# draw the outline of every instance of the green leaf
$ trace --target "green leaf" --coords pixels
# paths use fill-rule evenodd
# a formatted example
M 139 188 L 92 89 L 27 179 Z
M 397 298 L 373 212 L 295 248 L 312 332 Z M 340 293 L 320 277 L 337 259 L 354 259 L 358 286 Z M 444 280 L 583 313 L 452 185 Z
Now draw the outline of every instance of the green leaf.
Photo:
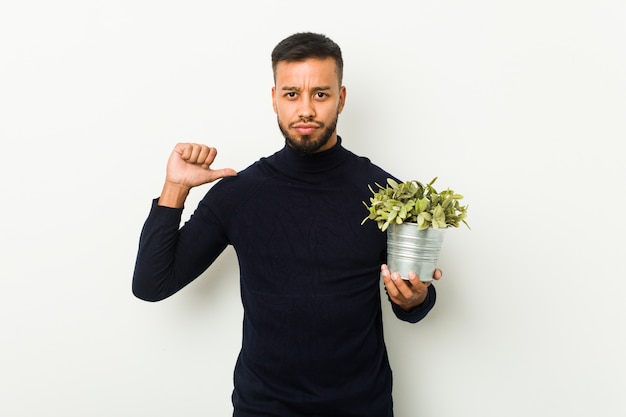
M 429 183 L 425 185 L 416 180 L 399 183 L 391 178 L 387 178 L 387 185 L 384 187 L 375 182 L 376 190 L 369 184 L 368 189 L 372 194 L 368 203 L 362 201 L 369 214 L 363 219 L 362 224 L 368 220 L 374 220 L 382 231 L 386 230 L 391 223 L 416 222 L 421 230 L 431 227 L 435 228 L 458 227 L 462 221 L 470 229 L 466 221 L 468 205 L 463 206 L 458 202 L 464 197 L 449 188 L 439 193 L 433 185 L 438 178 L 434 177 Z

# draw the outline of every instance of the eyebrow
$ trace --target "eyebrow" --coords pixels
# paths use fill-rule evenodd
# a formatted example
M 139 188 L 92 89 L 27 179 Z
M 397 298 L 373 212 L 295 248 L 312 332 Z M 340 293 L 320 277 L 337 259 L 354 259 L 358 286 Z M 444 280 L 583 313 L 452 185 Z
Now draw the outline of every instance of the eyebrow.
M 283 88 L 282 86 L 282 91 L 290 91 L 299 92 L 302 90 L 298 87 L 292 86 L 284 86 Z M 312 88 L 312 92 L 327 91 L 331 89 L 331 87 L 329 86 L 321 86 Z

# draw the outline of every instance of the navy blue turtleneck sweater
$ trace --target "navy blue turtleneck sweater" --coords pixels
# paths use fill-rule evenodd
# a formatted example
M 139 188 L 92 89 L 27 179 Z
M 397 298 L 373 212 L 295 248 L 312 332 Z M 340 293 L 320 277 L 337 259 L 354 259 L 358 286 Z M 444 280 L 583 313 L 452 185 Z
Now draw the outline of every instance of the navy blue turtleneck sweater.
M 367 185 L 384 184 L 390 175 L 365 158 L 357 156 L 344 148 L 340 141 L 331 150 L 311 155 L 300 155 L 288 146 L 269 157 L 261 159 L 234 177 L 223 178 L 209 190 L 189 220 L 179 229 L 182 210 L 160 207 L 154 201 L 141 235 L 133 282 L 133 293 L 142 300 L 157 301 L 174 294 L 206 270 L 227 245 L 233 245 L 239 261 L 241 293 L 244 315 L 242 347 L 235 367 L 233 401 L 235 417 L 266 416 L 294 417 L 305 416 L 329 416 L 392 417 L 392 376 L 383 339 L 380 285 L 380 264 L 385 261 L 386 237 L 373 222 L 361 223 L 367 212 L 362 203 L 372 196 Z M 409 313 L 392 304 L 393 312 L 402 320 L 416 322 L 422 319 L 435 304 L 435 290 L 430 285 L 427 301 Z

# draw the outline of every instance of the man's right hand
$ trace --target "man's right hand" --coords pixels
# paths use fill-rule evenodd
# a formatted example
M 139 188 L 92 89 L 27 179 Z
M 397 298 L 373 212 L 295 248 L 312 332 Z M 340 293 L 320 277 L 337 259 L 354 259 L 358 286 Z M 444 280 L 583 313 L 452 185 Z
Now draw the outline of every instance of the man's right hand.
M 218 169 L 211 169 L 211 166 L 217 154 L 217 149 L 200 144 L 190 143 L 179 143 L 174 148 L 169 158 L 167 166 L 166 179 L 158 204 L 164 206 L 178 208 L 183 207 L 186 198 L 191 188 L 197 186 L 208 183 L 227 176 L 233 176 L 238 175 L 236 171 L 230 168 Z

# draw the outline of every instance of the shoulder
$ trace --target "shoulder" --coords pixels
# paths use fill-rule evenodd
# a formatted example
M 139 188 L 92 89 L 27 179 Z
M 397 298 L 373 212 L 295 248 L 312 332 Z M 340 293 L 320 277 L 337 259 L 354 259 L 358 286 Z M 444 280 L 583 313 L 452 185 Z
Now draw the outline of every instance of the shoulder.
M 267 165 L 263 158 L 239 172 L 237 176 L 225 177 L 213 184 L 200 202 L 200 206 L 210 206 L 213 211 L 219 211 L 224 210 L 229 213 L 233 213 L 239 206 L 254 198 L 266 182 L 272 178 L 272 173 L 268 170 Z
M 374 163 L 367 157 L 358 155 L 346 149 L 346 151 L 349 155 L 350 162 L 352 166 L 351 172 L 353 172 L 359 181 L 363 182 L 364 181 L 368 184 L 373 184 L 375 182 L 382 183 L 386 182 L 387 178 L 392 178 L 397 180 L 397 177 L 385 169 Z
M 226 197 L 232 194 L 236 195 L 242 192 L 248 193 L 259 185 L 265 182 L 271 175 L 264 166 L 263 158 L 244 169 L 238 172 L 238 175 L 230 177 L 225 177 L 221 179 L 212 186 L 207 193 L 207 196 L 215 194 L 222 198 Z

